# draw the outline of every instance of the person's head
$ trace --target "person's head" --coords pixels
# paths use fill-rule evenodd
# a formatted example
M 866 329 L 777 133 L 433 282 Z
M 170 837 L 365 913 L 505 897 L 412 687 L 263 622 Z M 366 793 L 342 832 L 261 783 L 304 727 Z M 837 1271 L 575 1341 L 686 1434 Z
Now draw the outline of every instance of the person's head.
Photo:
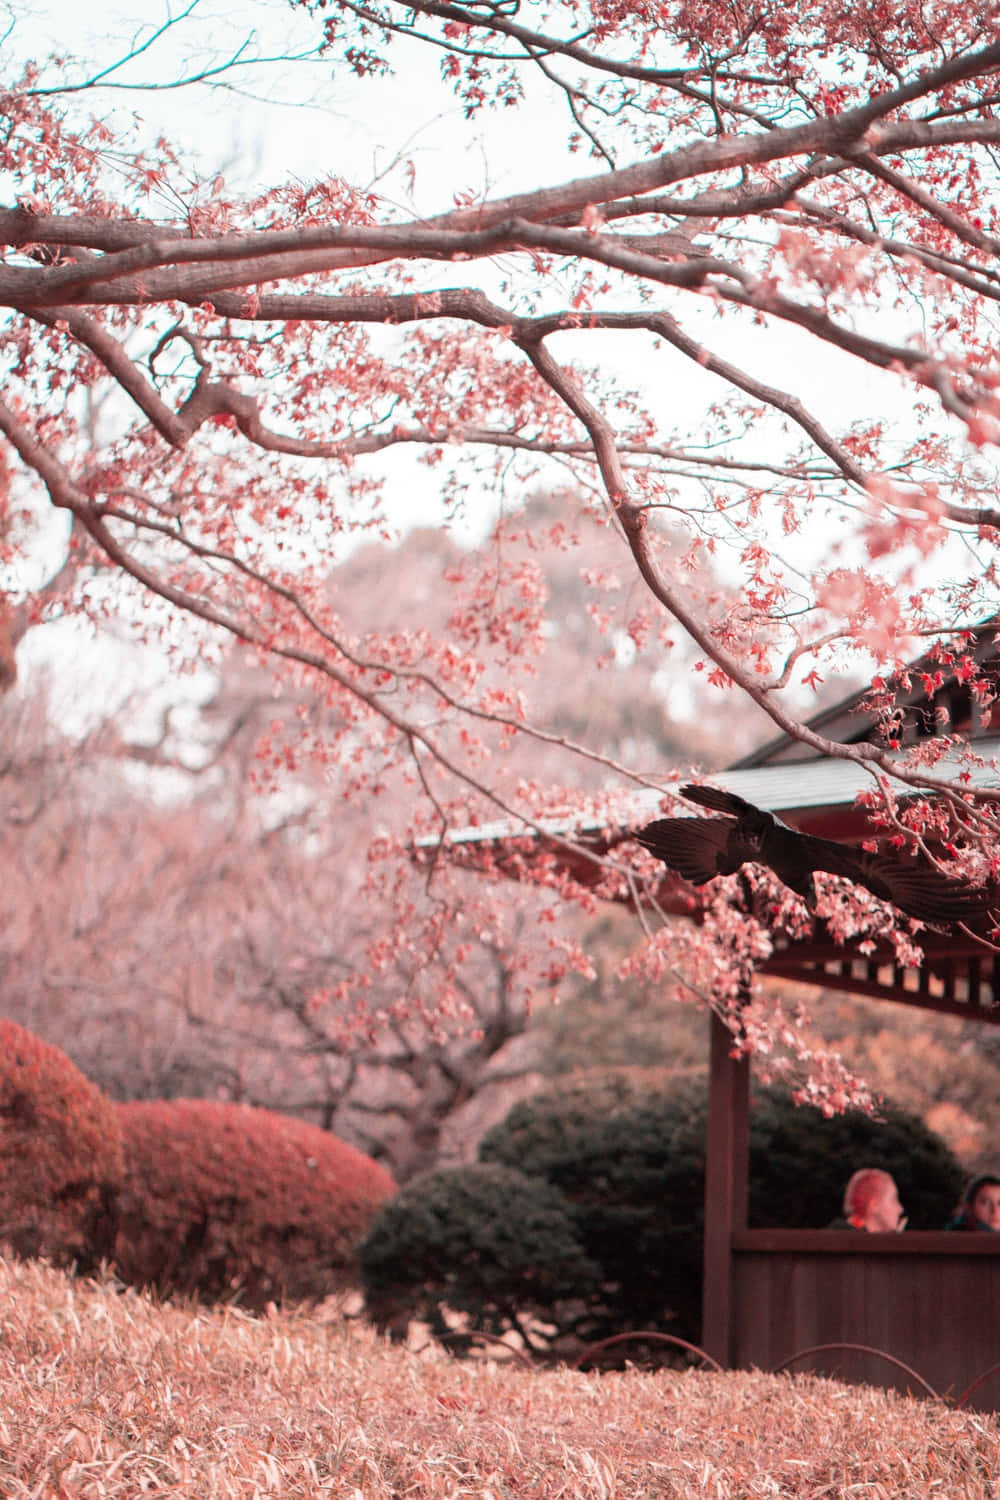
M 960 1207 L 960 1214 L 976 1227 L 1000 1232 L 1000 1177 L 987 1173 L 973 1178 L 966 1188 Z
M 844 1217 L 855 1227 L 871 1232 L 893 1232 L 903 1227 L 905 1220 L 895 1181 L 887 1171 L 874 1168 L 863 1168 L 852 1175 L 845 1190 L 844 1201 Z

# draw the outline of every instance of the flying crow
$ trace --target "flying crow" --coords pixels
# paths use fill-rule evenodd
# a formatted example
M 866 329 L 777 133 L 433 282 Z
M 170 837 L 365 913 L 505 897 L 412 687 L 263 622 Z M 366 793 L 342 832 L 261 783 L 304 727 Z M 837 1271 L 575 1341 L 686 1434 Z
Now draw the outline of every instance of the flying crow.
M 855 847 L 800 832 L 734 794 L 713 787 L 686 785 L 679 790 L 687 800 L 727 816 L 719 819 L 665 818 L 652 822 L 635 834 L 637 841 L 691 883 L 701 885 L 717 876 L 733 874 L 747 861 L 764 865 L 811 907 L 815 904 L 814 872 L 821 871 L 840 876 L 862 886 L 904 914 L 935 926 L 981 920 L 998 900 L 998 893 L 958 882 L 918 858 L 869 853 Z

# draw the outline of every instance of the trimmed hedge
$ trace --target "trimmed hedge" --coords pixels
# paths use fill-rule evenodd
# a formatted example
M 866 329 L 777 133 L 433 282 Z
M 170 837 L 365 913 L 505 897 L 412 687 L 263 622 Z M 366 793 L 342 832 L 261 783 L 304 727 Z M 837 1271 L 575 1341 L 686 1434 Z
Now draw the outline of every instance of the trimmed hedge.
M 115 1106 L 81 1073 L 63 1052 L 7 1019 L 0 1019 L 0 1238 L 20 1256 L 44 1255 L 60 1265 L 73 1264 L 87 1272 L 115 1248 L 116 1197 L 123 1175 L 122 1137 Z
M 602 1268 L 600 1297 L 588 1299 L 590 1318 L 586 1336 L 595 1340 L 631 1329 L 656 1328 L 696 1339 L 700 1322 L 700 1279 L 705 1123 L 704 1088 L 683 1081 L 668 1091 L 649 1092 L 626 1075 L 604 1075 L 598 1080 L 562 1088 L 520 1103 L 482 1139 L 480 1160 L 517 1165 L 520 1170 L 547 1183 L 570 1203 L 583 1250 Z
M 569 1207 L 549 1185 L 510 1166 L 474 1164 L 431 1172 L 414 1180 L 381 1210 L 359 1250 L 368 1313 L 384 1328 L 406 1323 L 406 1315 L 423 1317 L 438 1331 L 445 1331 L 441 1305 L 471 1313 L 477 1329 L 497 1334 L 517 1324 L 521 1315 L 550 1317 L 561 1302 L 595 1292 L 600 1270 L 581 1247 Z
M 357 1247 L 379 1206 L 396 1191 L 392 1176 L 371 1158 L 319 1128 L 274 1112 L 237 1104 L 185 1099 L 121 1104 L 118 1108 L 124 1138 L 126 1170 L 115 1266 L 124 1280 L 170 1293 L 187 1292 L 208 1300 L 238 1297 L 243 1305 L 257 1310 L 271 1300 L 321 1297 L 357 1281 Z

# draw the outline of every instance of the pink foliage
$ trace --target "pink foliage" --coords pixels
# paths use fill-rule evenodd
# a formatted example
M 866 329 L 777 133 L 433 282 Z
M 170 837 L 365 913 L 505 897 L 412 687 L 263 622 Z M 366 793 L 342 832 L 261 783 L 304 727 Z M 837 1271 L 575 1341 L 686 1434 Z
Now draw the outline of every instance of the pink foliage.
M 695 0 L 497 6 L 332 0 L 315 17 L 317 43 L 372 86 L 404 56 L 412 87 L 442 73 L 476 130 L 497 129 L 537 86 L 566 121 L 568 148 L 593 158 L 543 182 L 528 159 L 510 196 L 450 183 L 441 206 L 337 178 L 281 181 L 243 197 L 163 141 L 146 150 L 112 133 L 58 61 L 11 79 L 0 99 L 4 171 L 21 186 L 17 206 L 0 211 L 5 370 L 0 429 L 5 450 L 0 561 L 16 584 L 0 611 L 12 649 L 31 625 L 55 616 L 128 625 L 137 637 L 165 641 L 181 665 L 219 664 L 225 640 L 274 672 L 274 693 L 297 699 L 297 726 L 260 735 L 256 787 L 263 794 L 303 776 L 328 777 L 334 799 L 368 811 L 372 870 L 365 890 L 390 921 L 367 942 L 368 968 L 315 991 L 351 1025 L 458 1011 L 470 930 L 501 933 L 508 896 L 488 887 L 475 901 L 430 858 L 409 886 L 402 867 L 411 847 L 500 817 L 535 832 L 556 805 L 580 824 L 639 783 L 664 787 L 663 765 L 625 732 L 615 753 L 556 719 L 538 664 L 583 617 L 603 638 L 571 685 L 578 703 L 599 704 L 609 664 L 638 656 L 662 708 L 665 678 L 712 705 L 735 693 L 765 728 L 947 800 L 957 868 L 975 872 L 995 857 L 997 793 L 972 788 L 961 745 L 900 759 L 893 691 L 877 696 L 880 732 L 866 745 L 837 743 L 806 723 L 815 689 L 878 674 L 894 684 L 917 644 L 968 662 L 969 628 L 997 612 L 1000 511 L 993 502 L 1000 421 L 995 325 L 1000 199 L 995 186 L 997 41 L 989 18 L 963 4 L 762 4 L 751 11 Z M 398 537 L 400 485 L 378 466 L 382 454 L 423 483 L 432 473 L 446 524 L 470 518 L 490 541 L 473 557 L 448 557 L 430 603 L 376 579 L 374 600 L 410 603 L 363 620 L 331 583 L 334 562 Z M 69 546 L 41 584 L 34 563 L 40 536 L 27 492 L 71 522 Z M 758 940 L 750 931 L 699 937 L 721 996 Z M 624 853 L 593 860 L 598 891 L 632 888 L 649 870 Z M 581 546 L 575 591 L 555 595 L 539 556 Z M 594 901 L 594 879 L 572 883 L 543 861 L 534 878 L 556 900 Z M 373 976 L 406 971 L 396 1013 L 367 1004 Z M 412 819 L 376 835 L 373 808 L 402 788 Z M 552 975 L 586 963 L 565 937 L 552 948 Z M 883 790 L 887 834 L 919 838 Z M 523 503 L 541 487 L 558 503 L 543 524 Z M 628 349 L 635 382 L 610 373 L 607 349 Z M 844 407 L 817 394 L 816 371 L 828 368 Z M 671 398 L 689 380 L 699 396 L 693 418 Z M 615 556 L 584 556 L 600 526 Z M 544 752 L 526 773 L 515 752 L 528 741 Z M 12 654 L 0 632 L 0 682 L 10 681 Z M 970 690 L 993 697 L 972 661 Z
M 24 1255 L 44 1255 L 59 1263 L 90 1267 L 113 1249 L 117 1196 L 123 1173 L 122 1135 L 113 1104 L 55 1047 L 10 1021 L 0 1018 L 0 1238 Z
M 359 1151 L 318 1128 L 266 1110 L 202 1100 L 179 1100 L 119 1105 L 126 1167 L 115 1261 L 120 1275 L 132 1283 L 157 1285 L 163 1291 L 191 1291 L 207 1297 L 239 1296 L 242 1303 L 256 1308 L 278 1298 L 320 1297 L 352 1282 L 356 1248 L 379 1205 L 396 1191 L 390 1173 Z

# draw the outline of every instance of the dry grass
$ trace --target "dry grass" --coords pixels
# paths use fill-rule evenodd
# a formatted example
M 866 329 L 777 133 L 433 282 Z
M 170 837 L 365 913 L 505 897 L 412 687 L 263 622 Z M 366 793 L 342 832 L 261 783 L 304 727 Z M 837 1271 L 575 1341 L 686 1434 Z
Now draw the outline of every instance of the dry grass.
M 161 1306 L 140 1295 L 73 1279 L 40 1264 L 0 1261 L 0 1491 L 5 1500 L 121 1500 L 148 1495 L 210 1500 L 276 1495 L 288 1500 L 334 1495 L 339 1500 L 537 1499 L 563 1497 L 749 1500 L 753 1497 L 975 1500 L 1000 1496 L 1000 1424 L 990 1418 L 804 1376 L 684 1373 L 597 1375 L 560 1371 L 534 1373 L 508 1363 L 459 1364 L 435 1348 L 420 1353 L 390 1347 L 362 1323 L 324 1322 L 303 1312 L 253 1319 L 238 1312 Z

